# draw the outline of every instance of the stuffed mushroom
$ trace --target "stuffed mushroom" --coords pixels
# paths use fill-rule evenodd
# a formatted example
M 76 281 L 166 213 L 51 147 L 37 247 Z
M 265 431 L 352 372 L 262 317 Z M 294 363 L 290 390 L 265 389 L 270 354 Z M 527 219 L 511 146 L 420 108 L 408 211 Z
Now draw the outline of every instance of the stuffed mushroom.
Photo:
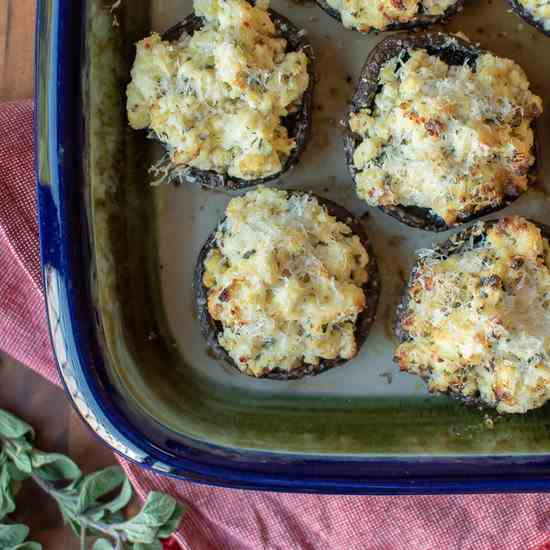
M 515 62 L 484 51 L 457 37 L 439 33 L 427 33 L 416 35 L 398 35 L 385 39 L 374 49 L 363 68 L 361 81 L 347 112 L 345 142 L 346 159 L 360 198 L 413 227 L 441 231 L 505 207 L 533 184 L 536 172 L 535 122 L 542 112 L 542 99 L 530 91 L 526 74 Z
M 162 36 L 155 33 L 137 43 L 137 52 L 127 93 L 127 110 L 130 126 L 135 129 L 148 129 L 151 136 L 164 144 L 167 154 L 156 168 L 169 180 L 195 182 L 212 188 L 239 189 L 276 179 L 296 164 L 309 136 L 314 76 L 312 48 L 305 39 L 305 34 L 282 16 L 267 8 L 267 1 L 257 2 L 253 5 L 245 0 L 194 0 L 194 13 Z
M 375 31 L 387 31 L 424 28 L 437 23 L 445 23 L 463 8 L 464 0 L 328 0 L 316 0 L 317 4 L 332 17 L 341 22 L 344 27 L 357 30 L 364 33 Z
M 302 191 L 285 191 L 262 187 L 230 201 L 224 219 L 208 239 L 199 256 L 195 272 L 195 288 L 198 316 L 203 334 L 214 353 L 246 375 L 277 379 L 294 379 L 316 374 L 346 362 L 355 356 L 363 343 L 374 320 L 379 292 L 377 263 L 363 227 L 348 211 L 327 200 Z
M 447 393 L 467 401 L 492 407 L 501 413 L 521 413 L 542 406 L 550 397 L 550 227 L 513 216 L 485 223 L 479 222 L 432 250 L 420 251 L 403 299 L 398 309 L 397 335 L 401 343 L 394 354 L 401 370 L 423 377 L 430 391 Z
M 530 25 L 536 28 L 546 35 L 550 36 L 550 0 L 509 0 L 512 10 L 522 18 Z

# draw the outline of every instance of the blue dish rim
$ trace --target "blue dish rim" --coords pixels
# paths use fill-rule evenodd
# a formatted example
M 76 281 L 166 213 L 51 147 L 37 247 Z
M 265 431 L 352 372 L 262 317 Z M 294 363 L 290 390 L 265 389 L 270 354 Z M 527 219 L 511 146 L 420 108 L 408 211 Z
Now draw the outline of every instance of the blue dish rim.
M 293 492 L 336 494 L 443 494 L 550 491 L 550 455 L 514 456 L 367 458 L 341 458 L 236 450 L 207 444 L 171 432 L 151 419 L 139 418 L 142 428 L 137 429 L 136 418 L 117 399 L 117 390 L 109 383 L 101 349 L 91 329 L 93 310 L 89 290 L 85 284 L 89 250 L 76 251 L 69 246 L 71 236 L 82 234 L 83 229 L 78 216 L 79 190 L 66 182 L 78 181 L 80 126 L 73 121 L 79 120 L 80 7 L 70 0 L 39 0 L 37 16 L 35 122 L 37 153 L 36 166 L 41 258 L 46 306 L 54 353 L 61 378 L 74 406 L 90 429 L 107 445 L 124 457 L 157 473 L 197 482 L 226 487 Z

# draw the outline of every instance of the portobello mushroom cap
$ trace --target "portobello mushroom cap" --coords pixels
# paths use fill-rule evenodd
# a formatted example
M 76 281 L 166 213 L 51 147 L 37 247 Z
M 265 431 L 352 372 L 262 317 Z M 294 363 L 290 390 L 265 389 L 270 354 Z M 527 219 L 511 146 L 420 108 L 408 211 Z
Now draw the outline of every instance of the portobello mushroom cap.
M 315 81 L 314 56 L 313 48 L 307 40 L 304 32 L 286 18 L 273 10 L 269 9 L 268 13 L 276 28 L 287 41 L 287 52 L 303 51 L 308 60 L 307 70 L 309 77 L 308 86 L 304 93 L 298 110 L 288 115 L 282 119 L 282 125 L 287 129 L 289 137 L 295 138 L 295 146 L 286 160 L 281 171 L 261 178 L 251 179 L 238 178 L 211 170 L 203 170 L 193 167 L 187 166 L 181 176 L 183 180 L 213 189 L 234 191 L 272 182 L 278 179 L 297 164 L 302 153 L 305 149 L 310 136 L 312 105 Z M 183 20 L 163 33 L 162 39 L 166 41 L 177 41 L 184 33 L 191 35 L 202 28 L 205 20 L 192 13 Z
M 417 30 L 426 28 L 436 24 L 445 24 L 454 16 L 458 14 L 464 8 L 464 0 L 456 0 L 443 14 L 439 15 L 420 14 L 410 21 L 401 23 L 392 23 L 382 31 L 376 29 L 372 29 L 366 33 L 375 32 L 382 32 L 402 30 Z M 327 0 L 315 0 L 316 4 L 334 19 L 342 23 L 342 18 L 340 12 L 328 4 Z M 357 28 L 352 29 L 360 32 Z
M 362 141 L 361 137 L 350 130 L 349 123 L 350 115 L 365 108 L 372 107 L 376 96 L 379 91 L 378 77 L 382 66 L 405 49 L 424 49 L 431 55 L 436 56 L 449 65 L 462 65 L 466 63 L 474 69 L 478 57 L 487 52 L 458 37 L 440 33 L 427 32 L 416 34 L 403 33 L 385 38 L 373 49 L 362 68 L 358 86 L 345 115 L 344 145 L 346 162 L 355 183 L 357 171 L 353 159 L 355 150 Z M 379 209 L 411 227 L 437 232 L 447 231 L 452 228 L 505 208 L 515 201 L 522 193 L 506 195 L 500 204 L 493 207 L 485 208 L 465 217 L 459 217 L 455 224 L 449 225 L 429 208 L 411 205 L 378 206 Z M 539 149 L 535 123 L 533 123 L 534 139 L 533 151 L 535 160 L 528 173 L 530 183 L 527 189 L 535 182 L 538 168 Z
M 366 300 L 365 309 L 358 315 L 355 326 L 355 338 L 358 350 L 363 345 L 374 322 L 380 293 L 380 281 L 377 260 L 366 232 L 361 221 L 340 205 L 312 193 L 295 190 L 288 190 L 289 194 L 307 194 L 316 198 L 320 205 L 325 206 L 329 214 L 341 222 L 346 223 L 353 233 L 359 237 L 361 243 L 368 253 L 369 261 L 367 266 L 368 278 L 363 287 Z M 217 358 L 225 362 L 236 369 L 241 374 L 249 375 L 240 370 L 229 354 L 218 342 L 218 336 L 223 330 L 222 322 L 212 319 L 208 309 L 208 290 L 203 283 L 204 270 L 204 263 L 209 252 L 215 247 L 217 227 L 209 236 L 201 250 L 196 263 L 194 275 L 194 292 L 198 318 L 201 330 L 209 348 Z M 266 372 L 257 378 L 284 380 L 300 379 L 306 376 L 313 376 L 337 366 L 342 366 L 350 359 L 320 359 L 319 364 L 314 365 L 303 362 L 298 366 L 288 371 L 277 367 Z M 218 225 L 224 222 L 224 217 Z
M 528 24 L 534 27 L 545 35 L 550 37 L 550 29 L 545 29 L 544 25 L 544 21 L 536 17 L 526 8 L 517 0 L 508 0 L 512 10 Z
M 435 247 L 436 254 L 444 260 L 453 255 L 474 250 L 480 246 L 484 237 L 489 229 L 499 222 L 498 218 L 484 222 L 484 232 L 472 238 L 472 234 L 476 228 L 474 224 Z M 396 312 L 395 333 L 400 344 L 414 339 L 403 325 L 403 321 L 408 311 L 408 305 L 411 298 L 410 292 L 419 266 L 417 261 L 411 272 Z M 477 396 L 466 396 L 449 390 L 445 392 L 436 392 L 452 397 L 469 405 L 494 409 L 494 408 Z M 528 219 L 528 220 L 539 228 L 543 237 L 550 241 L 550 226 Z M 419 375 L 414 373 L 415 376 L 419 376 L 424 382 L 429 383 L 428 377 Z

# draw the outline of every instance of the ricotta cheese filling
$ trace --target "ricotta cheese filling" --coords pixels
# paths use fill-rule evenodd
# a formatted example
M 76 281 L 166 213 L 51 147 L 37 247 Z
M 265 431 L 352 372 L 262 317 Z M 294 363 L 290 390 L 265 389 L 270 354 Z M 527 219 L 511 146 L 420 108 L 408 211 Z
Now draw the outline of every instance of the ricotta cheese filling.
M 545 30 L 550 31 L 550 0 L 518 0 L 519 4 L 537 20 L 541 22 Z
M 455 253 L 443 258 L 433 251 L 424 251 L 414 272 L 408 294 L 408 303 L 401 319 L 402 326 L 411 338 L 398 347 L 395 356 L 402 370 L 420 375 L 427 381 L 430 391 L 450 392 L 472 398 L 478 398 L 503 413 L 522 413 L 542 405 L 550 398 L 550 246 L 537 226 L 523 218 L 516 216 L 502 219 L 490 228 L 482 223 L 475 225 L 469 243 L 480 241 L 473 249 Z
M 376 95 L 373 106 L 350 115 L 350 129 L 361 138 L 353 157 L 358 195 L 373 206 L 412 205 L 430 209 L 449 225 L 489 207 L 497 207 L 508 196 L 514 197 L 526 189 L 529 183 L 529 172 L 535 161 L 533 121 L 542 114 L 542 99 L 531 92 L 526 75 L 514 61 L 485 53 L 478 57 L 473 68 L 468 64 L 456 66 L 450 65 L 423 49 L 415 50 L 409 49 L 385 63 L 379 73 L 380 92 Z
M 218 337 L 219 343 L 228 353 L 240 370 L 255 376 L 261 376 L 275 369 L 288 372 L 304 364 L 318 365 L 320 360 L 351 359 L 357 352 L 355 327 L 358 316 L 365 308 L 366 302 L 363 286 L 367 281 L 369 256 L 357 235 L 345 224 L 333 217 L 313 196 L 261 187 L 243 196 L 232 199 L 227 208 L 226 217 L 217 230 L 215 242 L 204 263 L 203 283 L 208 290 L 208 310 L 212 318 L 222 323 L 223 328 Z
M 348 28 L 354 28 L 366 33 L 372 29 L 379 30 L 385 30 L 391 25 L 410 22 L 422 15 L 435 16 L 443 15 L 449 7 L 455 4 L 457 0 L 338 0 L 326 0 L 329 5 L 340 13 L 343 25 Z
M 287 42 L 279 34 L 270 18 L 265 1 L 258 1 L 254 7 L 244 0 L 194 0 L 194 13 L 204 19 L 204 26 L 191 36 L 184 34 L 178 42 L 163 41 L 156 32 L 137 43 L 137 51 L 127 92 L 127 109 L 130 126 L 135 129 L 149 128 L 155 137 L 167 146 L 172 165 L 193 167 L 203 170 L 211 170 L 244 179 L 254 179 L 280 172 L 296 143 L 282 123 L 282 118 L 297 110 L 309 83 L 308 60 L 303 51 L 286 52 Z

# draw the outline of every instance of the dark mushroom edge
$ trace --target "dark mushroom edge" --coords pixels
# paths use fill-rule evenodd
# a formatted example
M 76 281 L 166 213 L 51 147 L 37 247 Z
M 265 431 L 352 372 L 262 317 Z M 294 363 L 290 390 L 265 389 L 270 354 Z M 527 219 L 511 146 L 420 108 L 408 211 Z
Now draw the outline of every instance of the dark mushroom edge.
M 495 219 L 484 222 L 484 232 L 476 237 L 472 238 L 471 237 L 476 225 L 472 225 L 435 247 L 435 252 L 444 260 L 453 255 L 474 250 L 481 244 L 488 229 L 489 229 L 499 222 L 499 219 Z M 414 281 L 418 268 L 418 262 L 416 262 L 407 281 L 402 297 L 396 312 L 395 333 L 399 343 L 403 343 L 413 339 L 401 323 L 407 312 L 410 298 L 410 290 Z M 449 390 L 445 392 L 434 392 L 442 395 L 446 395 L 472 406 L 494 410 L 494 408 L 478 397 L 468 397 L 458 393 Z M 550 241 L 550 226 L 528 219 L 528 220 L 539 228 L 543 237 Z M 429 381 L 427 377 L 414 373 L 413 376 L 419 376 L 426 384 Z
M 344 144 L 346 163 L 354 181 L 357 173 L 353 158 L 355 150 L 362 140 L 359 136 L 352 132 L 349 126 L 350 115 L 372 105 L 379 90 L 378 80 L 380 69 L 387 62 L 396 56 L 404 49 L 426 49 L 429 54 L 436 56 L 449 65 L 462 65 L 466 63 L 474 69 L 477 58 L 486 52 L 458 37 L 442 33 L 428 33 L 412 34 L 404 33 L 388 37 L 382 41 L 373 49 L 362 68 L 358 86 L 345 115 Z M 502 202 L 495 206 L 482 209 L 466 217 L 459 217 L 456 223 L 449 225 L 429 208 L 403 205 L 379 206 L 379 209 L 407 225 L 414 228 L 437 232 L 442 232 L 503 209 L 515 201 L 522 193 L 505 196 Z M 527 190 L 535 183 L 538 168 L 539 150 L 535 123 L 531 126 L 535 134 L 534 153 L 535 161 L 528 174 L 530 181 Z
M 463 8 L 464 4 L 464 0 L 456 0 L 442 15 L 436 15 L 420 14 L 410 21 L 402 23 L 393 23 L 383 30 L 372 29 L 364 34 L 403 30 L 417 30 L 426 28 L 436 24 L 445 24 L 454 16 L 458 14 Z M 315 0 L 316 4 L 329 15 L 336 20 L 342 23 L 341 15 L 339 11 L 329 5 L 326 0 Z M 362 32 L 355 28 L 353 30 L 358 32 Z
M 286 160 L 281 171 L 264 177 L 250 180 L 236 177 L 210 170 L 203 170 L 193 167 L 186 166 L 181 170 L 177 167 L 171 167 L 176 170 L 177 178 L 169 178 L 176 183 L 182 181 L 199 184 L 204 187 L 220 190 L 234 191 L 272 182 L 278 179 L 297 164 L 302 153 L 305 149 L 310 137 L 312 104 L 315 82 L 314 55 L 313 48 L 306 39 L 305 32 L 292 23 L 285 17 L 270 9 L 269 14 L 276 28 L 287 41 L 287 52 L 296 51 L 303 51 L 308 60 L 307 70 L 309 77 L 308 86 L 304 93 L 298 110 L 283 118 L 282 123 L 287 129 L 289 136 L 295 138 L 295 146 Z M 204 20 L 192 13 L 182 21 L 169 29 L 162 36 L 162 40 L 177 41 L 184 32 L 190 35 L 203 27 Z
M 523 19 L 526 23 L 533 27 L 534 27 L 545 35 L 550 37 L 550 29 L 545 29 L 543 21 L 536 17 L 516 0 L 509 0 L 509 3 L 513 12 Z
M 197 309 L 197 316 L 203 336 L 209 348 L 217 358 L 225 362 L 236 369 L 239 373 L 257 378 L 264 378 L 280 380 L 291 380 L 319 374 L 334 367 L 344 365 L 349 359 L 320 360 L 318 366 L 304 363 L 289 371 L 277 368 L 273 369 L 258 377 L 250 375 L 240 370 L 228 353 L 218 342 L 218 336 L 223 330 L 222 323 L 213 319 L 209 313 L 207 304 L 208 290 L 203 284 L 204 268 L 204 263 L 209 252 L 215 246 L 216 228 L 209 236 L 201 250 L 196 263 L 193 282 L 194 286 L 195 305 Z M 363 288 L 366 300 L 366 307 L 358 316 L 355 327 L 355 337 L 358 351 L 364 343 L 375 319 L 380 292 L 380 281 L 377 260 L 366 232 L 361 221 L 341 206 L 329 200 L 304 191 L 290 190 L 290 194 L 308 194 L 317 199 L 319 204 L 327 208 L 328 213 L 340 221 L 346 223 L 353 233 L 358 236 L 362 244 L 367 251 L 369 258 L 367 269 L 369 277 Z M 223 223 L 225 218 L 219 222 Z

